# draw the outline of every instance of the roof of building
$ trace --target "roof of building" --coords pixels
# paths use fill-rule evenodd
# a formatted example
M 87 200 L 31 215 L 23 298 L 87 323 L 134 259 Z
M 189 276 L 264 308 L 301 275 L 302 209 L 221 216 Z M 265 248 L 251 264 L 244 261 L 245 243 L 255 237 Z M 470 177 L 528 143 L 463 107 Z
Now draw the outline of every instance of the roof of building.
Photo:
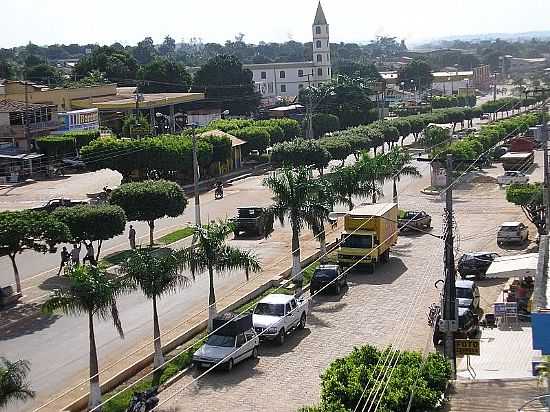
M 198 137 L 216 136 L 221 137 L 227 137 L 231 140 L 232 147 L 234 147 L 242 145 L 246 143 L 246 141 L 240 139 L 232 135 L 227 133 L 217 129 L 213 130 L 207 131 L 203 133 Z
M 313 25 L 324 25 L 328 24 L 323 10 L 321 4 L 321 2 L 319 1 Z
M 486 278 L 502 278 L 517 277 L 534 276 L 537 270 L 538 258 L 538 253 L 529 253 L 529 254 L 506 256 L 496 258 L 489 267 L 486 273 Z
M 47 104 L 42 104 L 30 103 L 26 105 L 22 102 L 12 100 L 4 99 L 0 99 L 0 113 L 22 113 L 28 110 L 33 110 L 51 107 L 55 107 L 55 105 Z
M 101 110 L 114 110 L 135 109 L 136 104 L 135 95 L 113 95 L 109 96 L 96 97 L 74 100 L 71 102 L 72 106 L 82 108 L 88 108 L 95 107 Z M 152 94 L 143 94 L 143 98 L 139 103 L 139 107 L 142 109 L 156 108 L 202 100 L 206 99 L 204 93 L 156 93 Z
M 269 69 L 298 68 L 306 68 L 313 67 L 314 63 L 311 61 L 307 61 L 305 62 L 274 62 L 270 63 L 252 64 L 243 64 L 243 68 L 251 70 Z

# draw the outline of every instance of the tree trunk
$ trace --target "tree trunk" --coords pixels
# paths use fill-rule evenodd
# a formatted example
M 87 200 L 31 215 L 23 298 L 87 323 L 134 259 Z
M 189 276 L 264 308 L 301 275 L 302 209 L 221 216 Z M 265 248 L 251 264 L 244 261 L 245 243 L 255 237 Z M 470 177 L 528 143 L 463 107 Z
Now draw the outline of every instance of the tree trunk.
M 216 306 L 216 302 L 214 286 L 214 275 L 212 265 L 209 265 L 208 271 L 209 273 L 209 303 L 208 332 L 211 332 L 213 329 L 213 319 L 217 316 Z
M 374 179 L 372 182 L 373 193 L 372 194 L 372 202 L 373 204 L 376 203 L 377 198 L 376 197 L 376 187 Z
M 303 277 L 301 271 L 301 256 L 300 251 L 299 232 L 297 228 L 298 225 L 294 222 L 292 222 L 292 240 L 291 244 L 292 252 L 292 279 L 299 282 L 302 281 Z
M 324 224 L 323 224 L 320 232 L 318 237 L 320 245 L 320 252 L 322 256 L 326 255 L 327 251 L 326 244 L 326 233 L 324 228 Z
M 96 257 L 96 261 L 99 262 L 99 258 L 101 250 L 102 244 L 102 240 L 98 240 L 98 244 Z
M 13 269 L 16 286 L 16 292 L 20 294 L 22 290 L 20 277 L 18 268 L 15 261 L 15 254 L 13 254 L 9 253 L 9 257 L 11 261 Z
M 95 339 L 93 319 L 93 312 L 88 312 L 89 324 L 89 341 L 90 347 L 89 356 L 89 360 L 90 392 L 88 406 L 89 410 L 99 407 L 94 411 L 101 411 L 101 407 L 97 406 L 101 404 L 101 391 L 99 383 L 99 374 L 97 354 Z
M 394 176 L 393 181 L 393 202 L 397 204 L 398 202 L 397 184 L 397 180 Z
M 154 246 L 154 229 L 155 225 L 154 224 L 154 220 L 149 220 L 148 223 L 150 229 L 149 238 L 149 246 L 152 247 Z
M 377 153 L 377 148 L 376 145 L 373 149 L 374 153 L 375 157 Z
M 155 385 L 159 385 L 160 378 L 162 373 L 162 369 L 156 369 L 161 367 L 164 363 L 164 357 L 162 351 L 161 339 L 157 308 L 156 297 L 157 296 L 153 296 L 152 300 L 153 308 L 153 324 L 154 332 L 153 330 L 154 344 L 154 362 L 153 367 L 156 371 L 154 374 L 153 379 Z
M 348 200 L 349 211 L 350 209 L 351 211 L 354 207 L 354 205 L 352 200 L 352 196 L 350 193 Z

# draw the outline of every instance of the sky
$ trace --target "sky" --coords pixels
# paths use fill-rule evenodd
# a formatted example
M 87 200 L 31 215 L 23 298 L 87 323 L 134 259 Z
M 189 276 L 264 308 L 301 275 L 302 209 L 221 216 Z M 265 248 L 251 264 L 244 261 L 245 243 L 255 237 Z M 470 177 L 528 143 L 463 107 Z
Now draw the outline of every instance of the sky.
M 11 47 L 26 44 L 30 41 L 40 45 L 59 43 L 86 43 L 111 44 L 116 41 L 125 44 L 134 44 L 149 35 L 157 44 L 168 34 L 178 42 L 195 37 L 205 42 L 224 42 L 240 32 L 245 34 L 244 40 L 249 43 L 286 41 L 290 39 L 303 42 L 311 40 L 311 27 L 318 0 L 132 0 L 91 0 L 87 2 L 71 0 L 3 0 L 0 22 L 0 47 Z M 550 30 L 550 0 L 385 0 L 321 0 L 331 31 L 331 42 L 368 42 L 378 35 L 396 36 L 410 44 L 433 38 L 458 35 L 500 32 L 505 33 Z

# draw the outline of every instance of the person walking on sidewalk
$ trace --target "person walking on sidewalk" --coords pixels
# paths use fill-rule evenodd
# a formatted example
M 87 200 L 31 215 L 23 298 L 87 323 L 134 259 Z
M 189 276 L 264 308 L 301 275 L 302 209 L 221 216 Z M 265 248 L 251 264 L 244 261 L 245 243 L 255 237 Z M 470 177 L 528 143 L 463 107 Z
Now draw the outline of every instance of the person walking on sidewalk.
M 73 248 L 70 253 L 71 257 L 72 264 L 77 267 L 80 263 L 80 259 L 81 245 L 76 243 L 74 245 L 73 243 Z
M 57 276 L 60 276 L 61 272 L 70 259 L 70 255 L 66 247 L 63 247 L 60 256 L 61 254 L 61 261 L 60 266 L 58 271 Z
M 129 230 L 129 241 L 131 249 L 135 249 L 136 247 L 136 232 L 132 225 L 130 225 Z
M 84 243 L 86 247 L 86 254 L 82 262 L 88 261 L 92 266 L 96 266 L 98 264 L 97 263 L 95 259 L 95 253 L 92 241 L 88 243 L 84 242 Z

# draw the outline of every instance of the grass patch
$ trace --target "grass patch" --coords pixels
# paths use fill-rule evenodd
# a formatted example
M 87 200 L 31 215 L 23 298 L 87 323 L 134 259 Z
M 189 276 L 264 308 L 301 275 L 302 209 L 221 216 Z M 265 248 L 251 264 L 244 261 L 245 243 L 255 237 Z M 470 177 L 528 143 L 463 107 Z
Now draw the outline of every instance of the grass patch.
M 173 232 L 167 234 L 158 239 L 157 242 L 164 245 L 167 245 L 188 237 L 192 235 L 193 233 L 193 228 L 189 227 L 184 227 L 186 228 L 179 229 Z
M 124 250 L 119 252 L 113 253 L 102 258 L 99 263 L 105 264 L 107 266 L 113 266 L 118 265 L 123 262 L 127 260 L 130 256 L 132 252 L 132 250 L 128 249 L 130 250 Z

